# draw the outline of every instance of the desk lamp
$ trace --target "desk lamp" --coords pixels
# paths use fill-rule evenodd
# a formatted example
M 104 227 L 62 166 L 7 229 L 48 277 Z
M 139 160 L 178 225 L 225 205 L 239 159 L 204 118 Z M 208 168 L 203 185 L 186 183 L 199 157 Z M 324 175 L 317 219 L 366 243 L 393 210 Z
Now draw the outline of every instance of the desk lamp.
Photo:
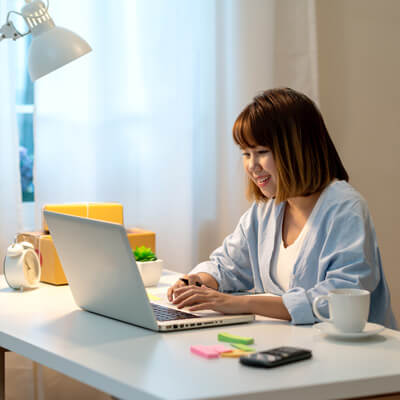
M 7 20 L 5 24 L 0 27 L 0 41 L 4 39 L 11 39 L 15 40 L 32 33 L 32 42 L 29 50 L 28 63 L 28 68 L 31 79 L 34 81 L 91 51 L 92 50 L 88 43 L 76 34 L 64 28 L 57 27 L 54 23 L 48 12 L 49 4 L 48 0 L 46 5 L 40 0 L 25 0 L 25 4 L 21 12 L 11 11 L 7 14 Z M 16 14 L 23 17 L 28 27 L 28 31 L 24 33 L 20 33 L 15 27 L 10 18 L 11 14 Z

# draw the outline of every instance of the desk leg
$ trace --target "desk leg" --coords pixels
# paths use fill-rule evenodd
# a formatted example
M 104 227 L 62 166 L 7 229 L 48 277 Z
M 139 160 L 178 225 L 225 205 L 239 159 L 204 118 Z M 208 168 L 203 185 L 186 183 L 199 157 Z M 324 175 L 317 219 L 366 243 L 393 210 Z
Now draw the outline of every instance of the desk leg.
M 3 349 L 5 348 L 0 347 L 0 400 L 5 400 L 5 353 L 9 350 Z

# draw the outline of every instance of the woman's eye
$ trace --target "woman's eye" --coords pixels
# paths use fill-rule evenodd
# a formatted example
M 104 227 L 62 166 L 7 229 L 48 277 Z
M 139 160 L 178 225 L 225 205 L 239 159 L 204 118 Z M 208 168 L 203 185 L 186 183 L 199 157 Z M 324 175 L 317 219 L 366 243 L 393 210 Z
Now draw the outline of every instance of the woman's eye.
M 243 152 L 242 155 L 244 157 L 248 157 L 251 155 L 249 153 Z

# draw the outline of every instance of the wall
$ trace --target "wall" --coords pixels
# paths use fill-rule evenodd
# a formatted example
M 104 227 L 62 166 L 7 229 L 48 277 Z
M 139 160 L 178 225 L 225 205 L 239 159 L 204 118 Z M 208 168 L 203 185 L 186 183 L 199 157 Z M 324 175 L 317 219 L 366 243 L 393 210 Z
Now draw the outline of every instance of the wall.
M 349 173 L 351 182 L 363 195 L 367 199 L 374 221 L 382 256 L 384 269 L 391 291 L 393 307 L 400 327 L 400 248 L 399 239 L 400 213 L 398 204 L 400 197 L 400 131 L 400 50 L 399 46 L 400 34 L 400 0 L 317 0 L 317 22 L 319 62 L 320 106 L 330 132 L 338 148 L 345 166 Z

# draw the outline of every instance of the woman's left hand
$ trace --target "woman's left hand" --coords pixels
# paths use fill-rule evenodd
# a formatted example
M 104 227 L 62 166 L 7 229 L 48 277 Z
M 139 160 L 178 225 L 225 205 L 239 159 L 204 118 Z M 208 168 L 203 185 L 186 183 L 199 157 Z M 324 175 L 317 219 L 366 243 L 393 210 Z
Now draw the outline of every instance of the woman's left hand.
M 222 293 L 218 291 L 202 285 L 201 287 L 193 286 L 186 286 L 176 289 L 174 293 L 175 297 L 173 304 L 179 308 L 190 307 L 188 311 L 211 310 L 227 314 L 232 314 L 249 313 L 249 310 L 246 311 L 245 298 L 241 296 L 236 296 Z

